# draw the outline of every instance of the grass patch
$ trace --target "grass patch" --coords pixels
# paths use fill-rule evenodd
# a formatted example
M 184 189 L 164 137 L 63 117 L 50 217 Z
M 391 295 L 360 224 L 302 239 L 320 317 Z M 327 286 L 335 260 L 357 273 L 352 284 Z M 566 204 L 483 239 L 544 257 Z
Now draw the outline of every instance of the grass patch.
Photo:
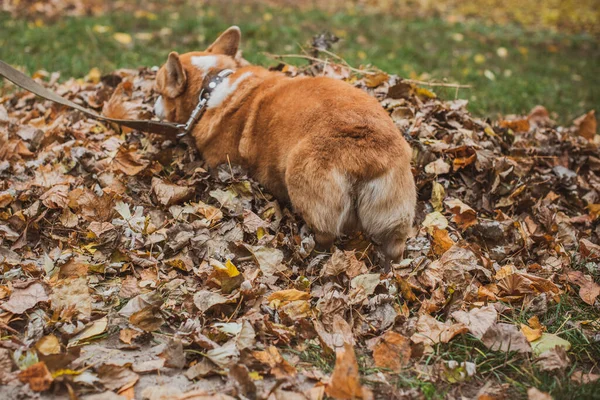
M 321 10 L 301 10 L 285 7 L 276 9 L 261 5 L 236 7 L 215 4 L 198 8 L 182 7 L 160 12 L 135 14 L 115 13 L 92 17 L 66 18 L 47 24 L 12 18 L 7 14 L 0 15 L 3 33 L 0 39 L 0 58 L 12 64 L 23 66 L 31 73 L 39 69 L 62 72 L 63 77 L 83 77 L 95 66 L 105 73 L 120 67 L 154 66 L 162 64 L 170 50 L 182 52 L 203 49 L 223 30 L 234 23 L 242 28 L 244 56 L 252 62 L 267 65 L 276 64 L 262 53 L 300 53 L 314 35 L 326 30 L 331 31 L 342 39 L 334 50 L 355 66 L 370 63 L 382 69 L 405 77 L 472 84 L 474 88 L 458 90 L 440 88 L 435 91 L 444 98 L 465 98 L 470 100 L 470 110 L 481 116 L 496 117 L 498 113 L 527 113 L 535 104 L 544 104 L 549 110 L 557 113 L 561 122 L 566 122 L 590 109 L 600 109 L 599 79 L 597 72 L 597 60 L 600 55 L 600 45 L 593 37 L 582 35 L 563 35 L 546 31 L 527 32 L 515 25 L 485 25 L 477 22 L 451 23 L 438 19 L 405 19 L 385 14 L 358 14 L 351 12 L 336 12 L 331 14 Z M 131 43 L 123 44 L 114 39 L 114 33 L 125 33 L 131 37 Z M 301 65 L 303 60 L 289 60 Z

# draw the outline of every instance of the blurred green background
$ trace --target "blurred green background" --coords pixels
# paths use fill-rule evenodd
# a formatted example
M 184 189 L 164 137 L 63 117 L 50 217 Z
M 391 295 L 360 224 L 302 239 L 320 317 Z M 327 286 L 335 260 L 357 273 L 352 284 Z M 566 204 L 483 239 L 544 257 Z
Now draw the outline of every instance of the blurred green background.
M 526 113 L 537 104 L 543 104 L 561 122 L 565 123 L 591 109 L 599 110 L 600 102 L 600 21 L 598 0 L 563 1 L 481 0 L 400 1 L 396 0 L 264 1 L 121 1 L 107 2 L 96 0 L 3 0 L 0 15 L 0 58 L 31 73 L 41 69 L 61 72 L 62 79 L 84 77 L 93 67 L 105 74 L 117 68 L 161 65 L 170 50 L 182 52 L 203 49 L 224 29 L 235 24 L 242 28 L 244 57 L 252 62 L 267 66 L 279 63 L 265 54 L 303 54 L 309 50 L 312 36 L 328 31 L 340 38 L 332 50 L 355 67 L 371 65 L 406 78 L 473 85 L 469 89 L 433 88 L 437 95 L 447 99 L 460 98 L 469 99 L 469 109 L 478 116 L 495 118 L 500 114 Z M 307 62 L 301 59 L 285 59 L 290 63 L 300 65 Z

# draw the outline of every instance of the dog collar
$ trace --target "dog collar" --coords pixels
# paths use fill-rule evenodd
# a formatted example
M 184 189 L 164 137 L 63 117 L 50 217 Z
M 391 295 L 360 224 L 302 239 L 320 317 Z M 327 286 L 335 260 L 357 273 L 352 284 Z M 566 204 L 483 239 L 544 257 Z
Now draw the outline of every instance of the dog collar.
M 199 102 L 192 112 L 189 118 L 185 124 L 178 124 L 177 127 L 182 131 L 176 135 L 178 139 L 188 134 L 199 120 L 213 91 L 230 75 L 234 73 L 234 71 L 230 69 L 226 69 L 221 71 L 216 75 L 209 79 L 207 83 L 203 85 L 199 95 Z

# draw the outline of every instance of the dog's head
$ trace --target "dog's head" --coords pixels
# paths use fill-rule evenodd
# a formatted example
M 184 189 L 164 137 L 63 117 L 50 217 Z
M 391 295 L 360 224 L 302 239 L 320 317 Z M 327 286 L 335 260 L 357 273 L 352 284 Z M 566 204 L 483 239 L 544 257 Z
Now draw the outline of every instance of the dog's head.
M 240 29 L 236 26 L 232 26 L 220 35 L 205 51 L 187 53 L 180 55 L 175 52 L 171 52 L 166 63 L 158 71 L 156 79 L 156 90 L 160 95 L 155 104 L 154 111 L 159 118 L 172 122 L 183 123 L 188 119 L 196 104 L 205 77 L 226 69 L 232 69 L 249 64 L 238 53 L 241 36 Z

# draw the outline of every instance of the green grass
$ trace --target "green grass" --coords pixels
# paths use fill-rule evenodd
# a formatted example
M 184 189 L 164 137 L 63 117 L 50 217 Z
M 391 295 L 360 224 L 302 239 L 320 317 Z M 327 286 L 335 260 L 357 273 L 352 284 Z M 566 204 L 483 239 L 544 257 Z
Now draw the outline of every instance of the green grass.
M 0 14 L 0 58 L 12 64 L 23 66 L 31 73 L 39 69 L 62 72 L 62 77 L 83 77 L 95 66 L 105 74 L 117 68 L 160 65 L 172 49 L 181 52 L 203 49 L 223 30 L 234 23 L 242 28 L 244 56 L 252 62 L 265 65 L 277 64 L 263 53 L 301 53 L 314 35 L 328 30 L 342 38 L 333 50 L 355 66 L 369 63 L 389 72 L 416 79 L 447 81 L 473 85 L 472 89 L 456 89 L 439 88 L 434 91 L 445 98 L 465 98 L 470 100 L 470 110 L 480 116 L 497 117 L 498 113 L 526 113 L 537 104 L 543 104 L 564 123 L 591 109 L 600 110 L 600 80 L 598 76 L 599 42 L 591 36 L 564 35 L 542 31 L 526 31 L 516 26 L 497 26 L 480 23 L 449 23 L 439 19 L 405 20 L 389 15 L 358 15 L 352 12 L 328 14 L 318 10 L 301 11 L 289 8 L 272 9 L 265 6 L 232 7 L 214 5 L 198 8 L 183 8 L 151 14 L 134 15 L 122 13 L 92 17 L 66 18 L 38 26 L 33 22 Z M 130 34 L 133 39 L 131 45 L 124 45 L 114 40 L 113 34 L 119 32 Z M 303 60 L 289 60 L 300 65 Z

